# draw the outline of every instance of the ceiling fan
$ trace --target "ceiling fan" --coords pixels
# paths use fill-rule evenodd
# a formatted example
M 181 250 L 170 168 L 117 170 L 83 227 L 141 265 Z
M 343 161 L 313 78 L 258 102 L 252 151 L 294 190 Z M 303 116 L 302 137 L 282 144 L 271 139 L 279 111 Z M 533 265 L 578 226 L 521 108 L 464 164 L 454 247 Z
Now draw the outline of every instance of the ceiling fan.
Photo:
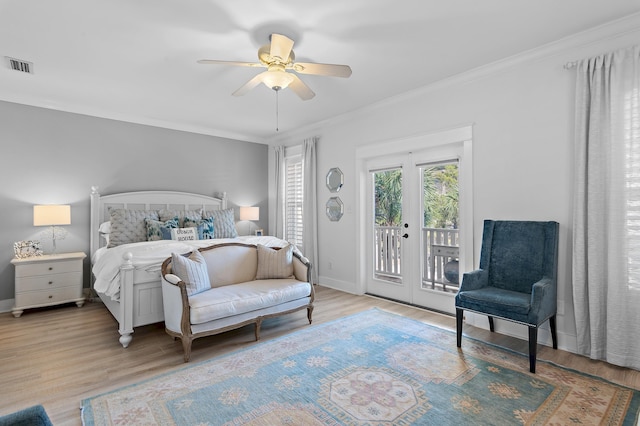
M 270 37 L 270 43 L 261 47 L 258 51 L 258 63 L 201 59 L 197 63 L 206 64 L 215 64 L 267 68 L 267 70 L 257 75 L 233 93 L 234 96 L 241 96 L 254 88 L 261 83 L 276 91 L 289 87 L 303 100 L 314 98 L 315 94 L 295 73 L 286 71 L 291 70 L 301 74 L 307 74 L 348 78 L 352 72 L 350 67 L 346 65 L 295 62 L 295 55 L 292 49 L 294 41 L 283 35 L 273 33 Z

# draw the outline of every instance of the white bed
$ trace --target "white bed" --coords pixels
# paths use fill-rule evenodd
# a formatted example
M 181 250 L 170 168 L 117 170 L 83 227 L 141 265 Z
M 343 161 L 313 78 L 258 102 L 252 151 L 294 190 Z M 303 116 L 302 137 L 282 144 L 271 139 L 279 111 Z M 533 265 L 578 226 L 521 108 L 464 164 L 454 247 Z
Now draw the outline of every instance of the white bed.
M 288 242 L 272 237 L 263 237 L 249 236 L 226 239 L 200 240 L 184 242 L 166 240 L 125 244 L 106 249 L 107 242 L 101 235 L 100 226 L 110 220 L 110 209 L 147 210 L 223 210 L 227 208 L 226 194 L 219 198 L 196 194 L 171 191 L 143 191 L 113 194 L 101 196 L 97 187 L 92 187 L 91 197 L 90 240 L 90 248 L 92 268 L 92 287 L 117 321 L 120 335 L 119 341 L 125 348 L 130 344 L 135 327 L 164 321 L 160 272 L 160 265 L 172 252 L 187 253 L 195 247 L 203 247 L 230 241 L 239 241 L 276 247 L 283 247 Z

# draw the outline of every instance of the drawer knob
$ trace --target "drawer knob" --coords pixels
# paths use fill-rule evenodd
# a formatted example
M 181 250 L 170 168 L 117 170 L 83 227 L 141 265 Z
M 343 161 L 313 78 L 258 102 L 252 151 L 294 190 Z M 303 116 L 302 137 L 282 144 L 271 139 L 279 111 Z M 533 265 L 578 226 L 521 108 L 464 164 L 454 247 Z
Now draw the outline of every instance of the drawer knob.
M 49 271 L 53 270 L 53 267 L 49 267 L 48 270 L 51 270 Z
M 49 295 L 48 298 L 51 299 L 54 297 L 51 295 Z
M 53 281 L 49 281 L 48 283 L 49 285 L 53 284 Z

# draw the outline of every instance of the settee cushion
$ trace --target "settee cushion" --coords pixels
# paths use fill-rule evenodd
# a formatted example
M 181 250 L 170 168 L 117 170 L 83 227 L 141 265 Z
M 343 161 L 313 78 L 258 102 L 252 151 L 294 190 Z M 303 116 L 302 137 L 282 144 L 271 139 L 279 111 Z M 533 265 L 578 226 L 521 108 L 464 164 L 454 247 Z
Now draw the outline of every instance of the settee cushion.
M 310 296 L 311 292 L 311 287 L 309 283 L 288 278 L 282 279 L 258 280 L 226 286 L 212 288 L 208 291 L 197 294 L 189 298 L 191 324 L 198 324 L 217 319 L 245 313 L 285 303 L 291 301 Z
M 258 261 L 256 279 L 271 279 L 288 278 L 293 275 L 293 245 L 289 244 L 285 247 L 278 250 L 258 244 L 257 246 Z
M 204 257 L 197 249 L 192 251 L 188 258 L 176 253 L 172 253 L 172 267 L 173 273 L 177 275 L 185 282 L 188 296 L 195 295 L 211 288 L 210 283 L 207 266 Z

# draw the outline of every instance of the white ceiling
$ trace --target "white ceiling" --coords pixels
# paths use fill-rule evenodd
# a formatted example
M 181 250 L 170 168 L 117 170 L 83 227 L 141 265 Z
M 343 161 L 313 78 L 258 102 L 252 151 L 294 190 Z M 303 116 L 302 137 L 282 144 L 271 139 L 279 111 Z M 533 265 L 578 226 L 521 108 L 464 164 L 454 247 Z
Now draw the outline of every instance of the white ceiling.
M 268 43 L 268 33 L 283 33 L 296 41 L 294 48 L 297 61 L 348 64 L 354 72 L 349 79 L 301 75 L 317 96 L 304 102 L 287 89 L 279 93 L 279 126 L 282 133 L 352 111 L 390 97 L 545 44 L 567 36 L 640 11 L 639 0 L 289 0 L 0 0 L 0 100 L 263 143 L 276 135 L 276 93 L 262 85 L 240 98 L 230 94 L 263 69 L 197 64 L 198 58 L 256 62 L 258 46 Z M 33 62 L 34 75 L 27 75 L 10 69 L 5 56 Z

